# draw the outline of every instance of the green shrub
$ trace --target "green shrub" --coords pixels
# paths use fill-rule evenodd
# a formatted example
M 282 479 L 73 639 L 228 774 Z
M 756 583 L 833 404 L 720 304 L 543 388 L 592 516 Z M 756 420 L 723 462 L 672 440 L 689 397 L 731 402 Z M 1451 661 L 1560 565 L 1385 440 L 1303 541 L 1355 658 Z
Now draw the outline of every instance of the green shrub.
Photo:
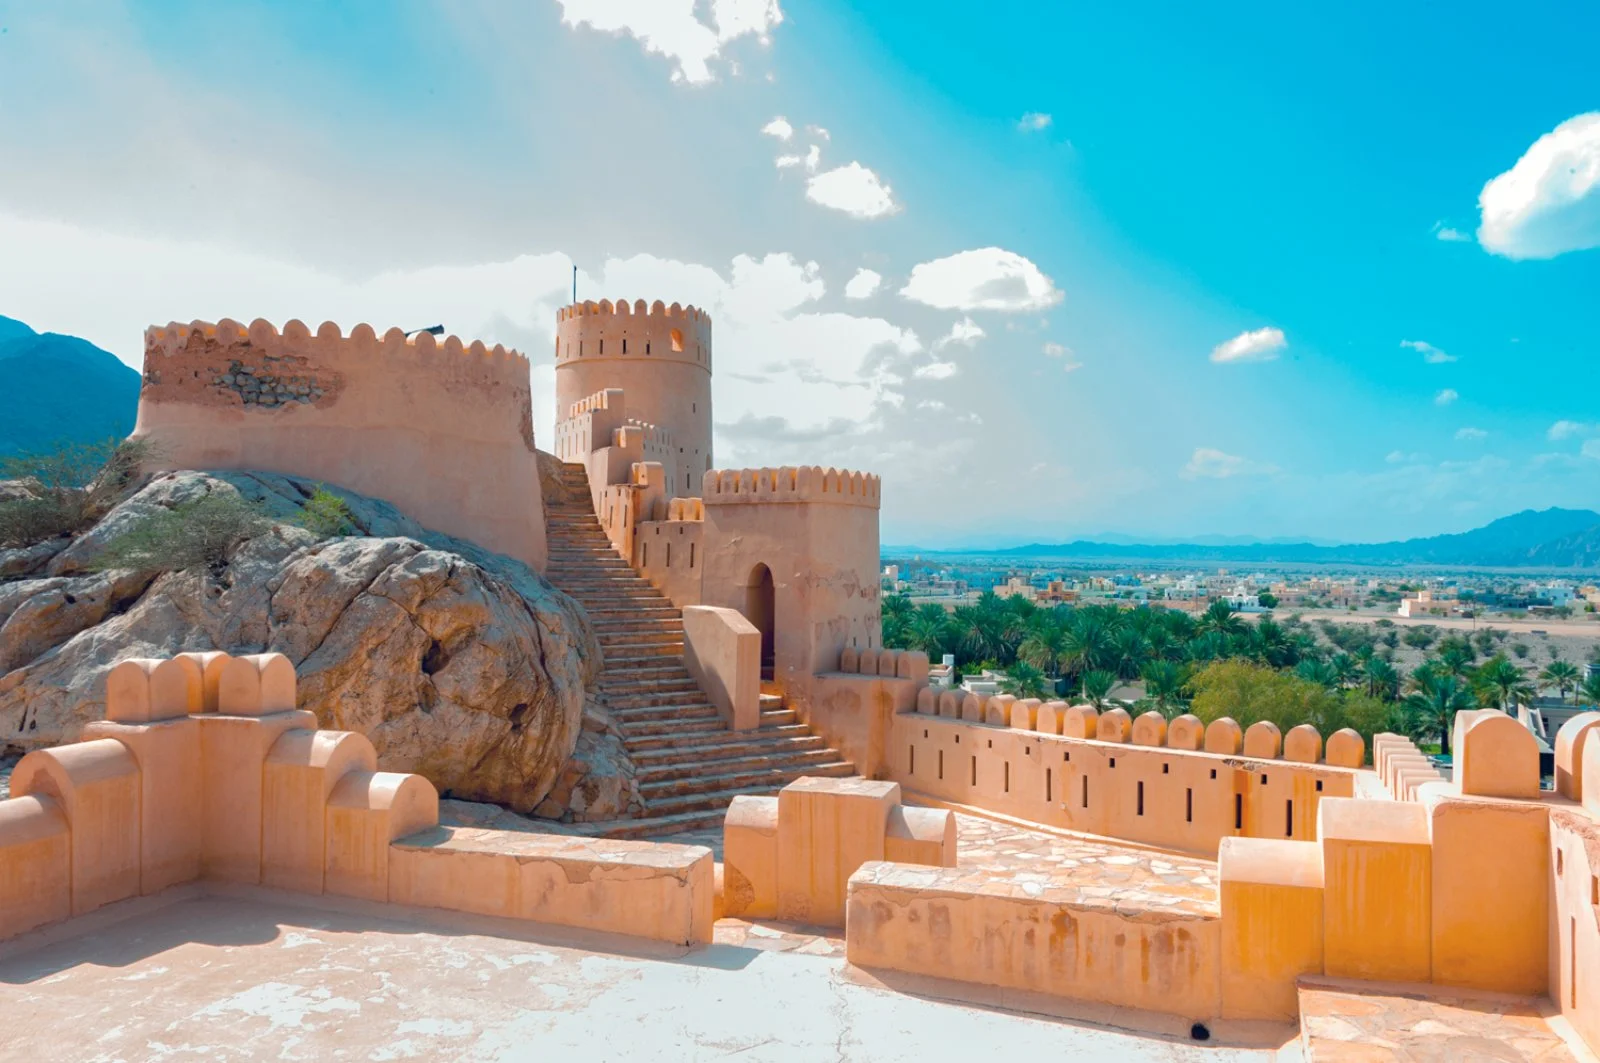
M 352 535 L 357 531 L 354 517 L 343 498 L 318 484 L 296 520 L 299 525 L 321 538 L 328 538 Z
M 68 443 L 46 452 L 18 454 L 0 458 L 0 480 L 13 480 L 21 487 L 21 496 L 0 501 L 0 548 L 28 546 L 57 536 L 78 533 L 94 523 L 124 496 L 149 451 L 143 442 L 108 440 L 97 443 Z
M 237 543 L 267 530 L 271 523 L 256 506 L 232 492 L 218 492 L 201 499 L 148 515 L 108 544 L 94 565 L 95 570 L 120 569 L 165 572 L 219 564 Z

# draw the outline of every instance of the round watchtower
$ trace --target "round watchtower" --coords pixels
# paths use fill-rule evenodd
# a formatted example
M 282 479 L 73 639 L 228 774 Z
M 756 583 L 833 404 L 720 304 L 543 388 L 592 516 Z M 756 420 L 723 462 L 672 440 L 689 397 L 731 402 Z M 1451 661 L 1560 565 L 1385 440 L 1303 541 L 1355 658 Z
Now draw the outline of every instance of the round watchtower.
M 604 300 L 571 305 L 559 311 L 556 347 L 556 418 L 559 423 L 571 417 L 573 405 L 607 388 L 624 390 L 624 418 L 663 429 L 670 437 L 675 460 L 669 473 L 672 496 L 699 496 L 703 474 L 712 468 L 711 319 L 696 307 Z

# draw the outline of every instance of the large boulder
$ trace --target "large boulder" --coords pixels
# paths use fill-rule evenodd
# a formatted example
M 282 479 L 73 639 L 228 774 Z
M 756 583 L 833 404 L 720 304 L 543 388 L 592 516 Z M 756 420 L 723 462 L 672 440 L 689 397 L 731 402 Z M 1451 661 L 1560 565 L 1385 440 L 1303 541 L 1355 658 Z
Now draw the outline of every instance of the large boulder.
M 44 573 L 0 582 L 0 755 L 73 740 L 84 724 L 103 717 L 105 675 L 123 657 L 164 657 L 185 650 L 222 649 L 233 653 L 282 652 L 297 666 L 300 706 L 315 711 L 323 727 L 361 731 L 373 741 L 384 769 L 419 772 L 448 795 L 531 812 L 560 781 L 582 733 L 585 687 L 599 671 L 601 651 L 581 608 L 521 563 L 422 528 L 383 502 L 336 490 L 348 506 L 357 535 L 322 539 L 291 523 L 317 486 L 303 480 L 266 474 L 177 472 L 158 476 L 66 548 L 42 559 Z M 154 576 L 92 571 L 107 543 L 140 516 L 216 492 L 238 492 L 275 520 L 232 550 L 224 563 Z

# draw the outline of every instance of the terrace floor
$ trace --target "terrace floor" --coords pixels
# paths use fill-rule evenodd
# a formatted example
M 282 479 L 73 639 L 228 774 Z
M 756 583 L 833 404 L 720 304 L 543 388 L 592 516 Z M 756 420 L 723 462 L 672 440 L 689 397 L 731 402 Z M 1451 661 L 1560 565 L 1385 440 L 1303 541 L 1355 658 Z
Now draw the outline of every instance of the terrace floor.
M 1279 1058 L 1276 1051 L 1199 1046 L 1154 1036 L 953 1003 L 885 988 L 852 974 L 836 936 L 723 920 L 712 947 L 694 951 L 569 937 L 517 937 L 403 922 L 366 912 L 308 907 L 259 896 L 207 896 L 182 901 L 0 959 L 0 1006 L 5 1058 L 58 1060 L 398 1060 L 641 1059 L 662 1060 L 969 1060 L 1002 1044 L 1009 1058 L 1235 1062 Z

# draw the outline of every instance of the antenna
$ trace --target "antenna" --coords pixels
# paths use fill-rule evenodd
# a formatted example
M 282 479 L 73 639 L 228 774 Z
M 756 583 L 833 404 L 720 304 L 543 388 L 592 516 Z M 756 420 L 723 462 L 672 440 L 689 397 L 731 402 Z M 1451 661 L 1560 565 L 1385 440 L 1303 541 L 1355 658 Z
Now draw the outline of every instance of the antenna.
M 577 304 L 577 286 L 578 268 L 575 262 L 573 263 L 572 288 L 572 303 Z
M 404 334 L 408 337 L 425 332 L 435 336 L 440 336 L 444 334 L 444 326 L 441 324 L 409 331 Z

